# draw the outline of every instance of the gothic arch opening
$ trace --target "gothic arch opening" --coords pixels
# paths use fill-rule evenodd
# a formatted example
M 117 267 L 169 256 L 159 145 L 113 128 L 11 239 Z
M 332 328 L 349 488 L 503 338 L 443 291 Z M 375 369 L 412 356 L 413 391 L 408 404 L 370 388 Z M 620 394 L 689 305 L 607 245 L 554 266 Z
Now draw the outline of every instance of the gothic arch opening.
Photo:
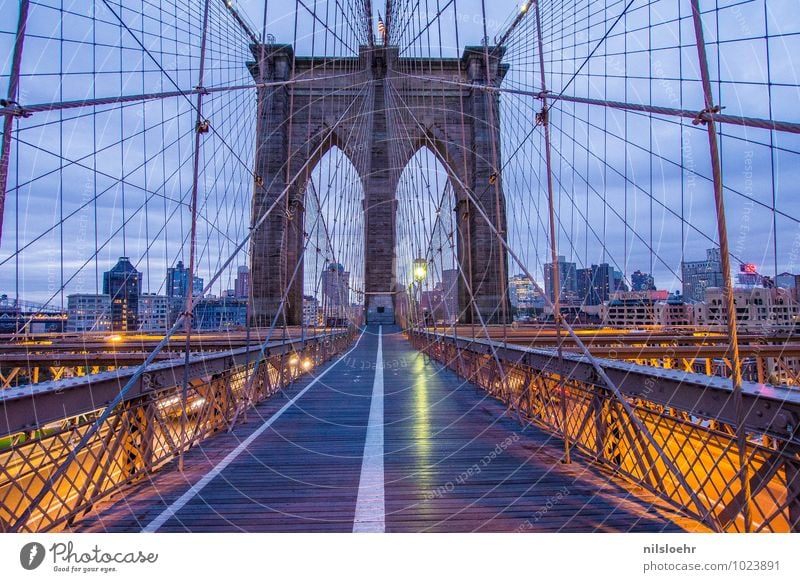
M 428 145 L 423 145 L 411 156 L 400 175 L 396 192 L 397 210 L 397 272 L 398 292 L 397 303 L 398 319 L 404 324 L 450 325 L 459 320 L 459 284 L 458 241 L 455 192 L 450 174 L 437 154 Z
M 332 143 L 316 161 L 306 180 L 303 197 L 304 215 L 303 237 L 305 250 L 302 255 L 302 323 L 307 326 L 325 326 L 361 323 L 364 300 L 364 225 L 362 203 L 364 196 L 363 181 L 352 160 L 343 149 Z

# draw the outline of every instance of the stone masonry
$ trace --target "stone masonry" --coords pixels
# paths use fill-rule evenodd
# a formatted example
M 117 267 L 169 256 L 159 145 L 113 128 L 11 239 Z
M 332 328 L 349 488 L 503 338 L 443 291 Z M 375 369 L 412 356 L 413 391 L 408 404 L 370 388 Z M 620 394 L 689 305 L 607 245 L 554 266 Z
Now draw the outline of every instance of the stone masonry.
M 364 190 L 366 322 L 371 323 L 394 323 L 394 298 L 401 285 L 396 279 L 396 190 L 402 171 L 419 148 L 429 147 L 445 167 L 456 194 L 453 204 L 457 223 L 457 256 L 460 267 L 459 300 L 462 322 L 480 321 L 497 323 L 503 320 L 502 297 L 507 295 L 507 253 L 472 203 L 477 201 L 499 232 L 506 233 L 506 219 L 501 177 L 496 175 L 500 166 L 499 94 L 464 85 L 486 84 L 486 54 L 482 47 L 467 47 L 461 59 L 407 59 L 399 57 L 396 46 L 361 47 L 359 56 L 323 60 L 296 56 L 291 45 L 271 44 L 252 47 L 257 61 L 248 65 L 255 80 L 265 83 L 295 80 L 295 84 L 261 87 L 258 93 L 260 115 L 255 164 L 256 184 L 252 207 L 254 224 L 274 205 L 262 224 L 254 230 L 251 248 L 252 325 L 268 326 L 277 315 L 280 323 L 301 324 L 303 305 L 304 194 L 310 175 L 319 159 L 333 146 L 340 148 L 353 164 L 361 178 Z M 500 63 L 503 51 L 490 47 L 489 83 L 498 84 L 508 68 Z M 296 273 L 281 314 L 280 305 L 288 283 Z M 445 84 L 419 78 L 413 71 L 420 71 L 419 76 L 442 78 Z

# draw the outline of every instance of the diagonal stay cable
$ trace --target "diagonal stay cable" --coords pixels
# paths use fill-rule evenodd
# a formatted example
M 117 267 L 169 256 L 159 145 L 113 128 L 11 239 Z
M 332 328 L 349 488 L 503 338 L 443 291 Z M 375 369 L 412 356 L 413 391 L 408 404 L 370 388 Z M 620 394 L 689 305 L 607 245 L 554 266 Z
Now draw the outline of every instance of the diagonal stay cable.
M 116 407 L 123 401 L 128 393 L 167 344 L 176 331 L 184 325 L 184 319 L 189 315 L 184 313 L 178 319 L 144 361 L 131 376 L 126 383 L 98 417 L 71 451 L 64 461 L 45 482 L 39 492 L 34 496 L 26 510 L 22 514 L 11 526 L 11 531 L 20 531 L 32 514 L 58 481 L 68 470 L 80 452 L 108 418 Z M 326 140 L 322 140 L 312 155 L 301 167 L 295 175 L 293 180 L 287 185 L 266 210 L 218 271 L 204 287 L 202 294 L 205 295 L 222 275 L 224 271 L 239 254 L 259 227 L 263 224 L 272 212 L 291 189 L 295 182 L 313 160 L 315 155 L 324 147 Z M 326 139 L 329 139 L 338 126 L 347 115 L 355 102 L 355 99 L 327 132 Z
M 634 411 L 619 389 L 580 338 L 568 322 L 564 322 L 565 329 L 581 352 L 589 361 L 600 379 L 611 392 L 623 408 L 631 422 L 641 434 L 643 434 L 668 469 L 679 482 L 704 520 L 717 530 L 722 530 L 716 519 L 700 500 L 697 494 L 688 483 L 683 475 L 678 469 L 673 460 L 668 457 L 654 437 Z M 455 173 L 452 178 L 456 181 L 493 234 L 501 241 L 505 249 L 535 286 L 537 290 L 545 299 L 545 303 L 550 309 L 554 308 L 553 303 L 498 230 L 469 187 L 461 181 Z M 425 130 L 410 108 L 405 104 L 401 97 L 401 102 L 420 129 Z M 497 358 L 492 341 L 490 345 Z

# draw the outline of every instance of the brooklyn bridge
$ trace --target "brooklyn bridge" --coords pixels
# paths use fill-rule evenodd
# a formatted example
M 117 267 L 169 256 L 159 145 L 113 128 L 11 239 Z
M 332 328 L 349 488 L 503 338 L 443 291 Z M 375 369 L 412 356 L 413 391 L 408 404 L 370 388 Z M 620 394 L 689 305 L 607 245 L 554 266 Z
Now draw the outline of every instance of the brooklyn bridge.
M 268 3 L 203 0 L 23 0 L 5 3 L 0 31 L 3 138 L 0 173 L 0 532 L 317 532 L 594 532 L 800 532 L 800 277 L 799 273 L 800 82 L 792 62 L 800 49 L 800 24 L 794 2 L 777 0 L 531 0 L 485 4 L 484 0 L 274 0 Z

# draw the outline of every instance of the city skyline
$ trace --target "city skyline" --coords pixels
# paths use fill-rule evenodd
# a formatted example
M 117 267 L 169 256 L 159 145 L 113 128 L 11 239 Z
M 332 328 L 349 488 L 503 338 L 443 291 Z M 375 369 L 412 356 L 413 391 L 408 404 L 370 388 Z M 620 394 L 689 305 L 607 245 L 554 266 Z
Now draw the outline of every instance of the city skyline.
M 146 166 L 149 180 L 164 179 L 165 216 L 173 217 L 161 224 L 144 216 L 139 206 L 152 203 L 147 184 L 105 184 L 85 175 L 73 180 L 36 179 L 34 160 L 48 160 L 50 155 L 33 145 L 22 145 L 19 154 L 20 180 L 30 179 L 18 197 L 9 195 L 0 254 L 0 279 L 5 293 L 41 303 L 65 304 L 67 294 L 91 292 L 101 285 L 97 275 L 118 256 L 129 256 L 133 265 L 143 273 L 142 290 L 159 294 L 164 271 L 179 260 L 188 261 L 185 206 L 190 167 L 171 149 L 165 153 L 169 165 L 180 169 L 178 175 L 162 176 L 161 164 Z M 653 121 L 653 144 L 662 152 L 658 158 L 648 155 L 634 138 L 637 131 L 650 131 L 640 116 L 610 112 L 608 122 L 631 133 L 627 140 L 606 136 L 598 142 L 588 127 L 580 129 L 576 146 L 605 152 L 605 165 L 590 157 L 585 182 L 573 181 L 575 161 L 568 158 L 563 163 L 574 170 L 564 175 L 555 192 L 572 218 L 557 225 L 558 252 L 584 268 L 605 262 L 625 274 L 640 268 L 654 276 L 656 287 L 676 290 L 680 284 L 680 262 L 701 259 L 696 250 L 716 244 L 712 194 L 705 160 L 694 160 L 690 166 L 671 151 L 685 132 L 684 152 L 701 152 L 705 135 Z M 795 217 L 800 213 L 790 187 L 800 182 L 800 166 L 784 151 L 780 180 L 775 179 L 770 151 L 756 140 L 742 144 L 724 136 L 723 163 L 739 170 L 726 173 L 725 192 L 733 263 L 753 262 L 770 276 L 799 270 L 796 253 L 780 251 L 792 247 Z M 210 281 L 221 261 L 209 249 L 222 249 L 227 257 L 247 232 L 250 189 L 246 173 L 239 173 L 228 182 L 233 185 L 217 215 L 201 210 L 200 235 L 212 240 L 198 249 L 197 275 Z M 521 167 L 514 162 L 504 168 L 509 200 L 521 209 L 510 217 L 508 237 L 526 267 L 543 284 L 543 265 L 549 260 L 541 201 L 516 198 L 515 190 L 527 191 Z M 674 106 L 681 87 L 668 78 L 680 59 L 661 58 L 650 89 L 650 100 Z M 759 91 L 742 83 L 730 88 L 727 113 L 767 114 Z M 445 30 L 440 40 L 443 53 L 457 59 L 467 44 L 480 42 L 483 25 L 467 18 L 460 23 L 460 46 L 456 46 L 454 32 Z M 361 288 L 362 241 L 354 240 L 336 249 L 325 249 L 326 260 L 338 257 L 351 267 L 354 288 Z M 275 33 L 276 42 L 289 41 L 292 2 L 279 0 L 268 13 L 267 28 Z M 352 168 L 351 161 L 332 150 L 312 171 L 321 202 L 326 200 L 324 187 L 336 172 L 323 170 L 332 155 L 332 167 Z M 736 64 L 749 55 L 744 48 L 729 44 L 718 48 L 722 71 L 736 79 Z M 22 85 L 28 103 L 57 101 L 53 87 Z M 494 35 L 508 23 L 507 7 L 496 7 L 487 14 L 487 32 Z M 121 131 L 145 131 L 140 111 L 121 110 Z M 771 115 L 792 121 L 798 114 L 786 105 L 792 99 L 769 97 Z M 261 22 L 263 5 L 255 0 L 242 0 L 236 6 L 249 22 Z M 72 86 L 68 97 L 77 99 L 113 89 L 99 78 L 94 87 Z M 202 198 L 207 201 L 221 195 L 215 170 L 209 167 Z M 36 64 L 50 56 L 46 49 L 29 48 L 23 66 L 29 75 Z M 311 53 L 313 36 L 308 28 L 297 33 L 297 54 Z M 235 268 L 225 271 L 211 292 L 219 294 L 234 286 Z M 126 173 L 121 151 L 107 159 L 106 175 Z M 80 159 L 81 133 L 66 141 L 63 157 Z M 782 3 L 771 6 L 770 25 L 790 19 Z M 249 136 L 255 129 L 245 116 L 238 118 L 236 131 Z M 787 70 L 770 68 L 772 83 L 791 81 Z M 479 2 L 467 1 L 462 9 L 468 14 L 481 14 Z M 144 156 L 140 144 L 129 144 L 128 157 Z M 440 161 L 428 161 L 429 175 L 443 172 Z M 248 263 L 246 247 L 242 249 L 231 265 Z M 109 126 L 101 137 L 114 142 L 118 130 Z M 519 136 L 512 135 L 505 154 L 522 144 Z M 242 143 L 241 159 L 249 159 L 253 143 Z M 188 87 L 196 82 L 181 73 L 174 80 Z M 738 10 L 763 27 L 747 5 Z M 32 220 L 24 211 L 35 207 L 41 220 Z M 96 213 L 109 212 L 110 220 L 96 221 Z M 213 227 L 220 221 L 231 229 L 229 234 Z M 0 43 L 11 54 L 10 38 L 5 36 Z M 574 144 L 567 141 L 555 144 L 561 152 Z M 329 202 L 321 215 L 336 216 Z M 767 56 L 758 56 L 765 61 L 756 80 L 762 81 Z M 364 198 L 355 188 L 353 206 Z M 623 97 L 615 87 L 606 98 Z M 67 249 L 59 249 L 61 239 L 72 242 Z M 19 229 L 10 217 L 19 211 Z M 243 63 L 253 55 L 236 53 Z M 430 52 L 433 48 L 421 45 L 416 52 Z M 771 218 L 773 201 L 780 219 Z M 648 98 L 637 87 L 633 97 Z M 637 172 L 628 178 L 628 168 L 636 165 Z M 190 115 L 189 106 L 175 115 Z M 160 233 L 148 241 L 146 233 Z M 76 67 L 89 67 L 78 59 Z M 95 250 L 95 239 L 104 244 Z M 63 214 L 66 223 L 57 226 Z

